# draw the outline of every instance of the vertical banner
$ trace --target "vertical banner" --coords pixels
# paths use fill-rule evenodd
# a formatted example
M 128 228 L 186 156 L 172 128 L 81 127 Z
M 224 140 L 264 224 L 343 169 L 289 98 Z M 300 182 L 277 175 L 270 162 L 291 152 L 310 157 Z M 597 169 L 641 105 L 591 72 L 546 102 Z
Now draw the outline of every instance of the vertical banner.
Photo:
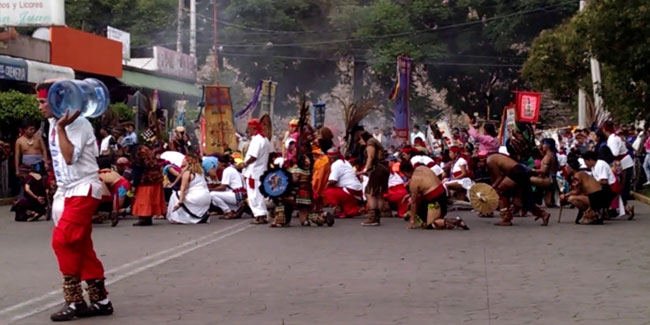
M 312 124 L 314 128 L 318 129 L 324 126 L 326 108 L 326 104 L 321 102 L 320 103 L 314 104 L 313 103 L 312 110 Z
M 205 117 L 205 124 L 204 128 L 205 132 L 204 146 L 206 155 L 211 155 L 217 153 L 222 153 L 228 148 L 233 149 L 237 148 L 237 140 L 235 132 L 232 107 L 229 90 L 229 87 L 219 86 L 206 86 L 206 104 L 204 113 Z
M 188 101 L 186 100 L 176 100 L 175 103 L 175 111 L 174 118 L 170 119 L 170 123 L 169 127 L 171 128 L 175 126 L 184 126 L 185 124 L 185 117 L 188 105 Z
M 412 59 L 405 56 L 400 56 L 397 60 L 397 69 L 398 79 L 391 98 L 395 103 L 394 113 L 395 125 L 398 137 L 405 142 L 409 142 L 409 121 L 410 117 L 409 110 L 409 102 L 411 75 Z
M 537 123 L 539 118 L 540 107 L 542 94 L 538 92 L 517 92 L 516 111 L 516 119 L 520 122 Z
M 260 118 L 266 114 L 269 114 L 272 120 L 274 117 L 274 105 L 277 86 L 277 82 L 273 82 L 269 80 L 263 80 L 260 95 L 260 106 L 258 112 L 253 116 Z
M 502 114 L 501 125 L 499 134 L 501 146 L 505 146 L 506 142 L 509 138 L 510 130 L 516 122 L 516 109 L 515 104 L 511 104 L 505 107 Z

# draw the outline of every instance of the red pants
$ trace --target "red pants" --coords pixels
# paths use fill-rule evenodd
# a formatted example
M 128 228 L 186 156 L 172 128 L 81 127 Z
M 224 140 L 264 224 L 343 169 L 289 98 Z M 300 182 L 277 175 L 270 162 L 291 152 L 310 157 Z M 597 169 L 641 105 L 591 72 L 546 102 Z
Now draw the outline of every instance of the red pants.
M 358 200 L 352 195 L 345 192 L 343 188 L 337 187 L 327 187 L 323 193 L 323 197 L 326 204 L 331 206 L 340 207 L 342 208 L 342 214 L 338 217 L 342 218 L 351 217 L 355 217 L 360 215 L 360 206 Z
M 100 200 L 93 198 L 90 194 L 86 197 L 70 197 L 65 199 L 64 208 L 61 218 L 53 231 L 52 242 L 52 246 L 58 261 L 61 273 L 65 276 L 72 276 L 80 278 L 81 280 L 98 279 L 104 279 L 104 270 L 101 262 L 97 257 L 94 250 L 91 235 L 92 227 L 91 223 L 92 217 L 99 205 Z
M 405 197 L 409 194 L 404 185 L 405 184 L 399 184 L 401 185 L 396 185 L 389 188 L 388 192 L 384 195 L 384 199 L 388 201 L 392 205 L 397 206 L 397 210 L 399 218 L 404 218 L 408 210 L 409 200 Z

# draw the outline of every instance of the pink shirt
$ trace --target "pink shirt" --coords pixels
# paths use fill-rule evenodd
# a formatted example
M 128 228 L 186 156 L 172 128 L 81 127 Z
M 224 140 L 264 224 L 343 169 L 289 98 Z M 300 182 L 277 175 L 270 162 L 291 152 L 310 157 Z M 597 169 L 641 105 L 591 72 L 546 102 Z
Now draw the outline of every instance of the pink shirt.
M 490 153 L 498 152 L 500 145 L 498 139 L 489 135 L 483 135 L 478 132 L 473 126 L 470 126 L 468 133 L 477 141 L 479 142 L 479 148 L 478 156 L 485 156 Z
M 648 138 L 646 140 L 644 145 L 646 152 L 649 152 L 650 154 L 650 136 L 648 136 Z

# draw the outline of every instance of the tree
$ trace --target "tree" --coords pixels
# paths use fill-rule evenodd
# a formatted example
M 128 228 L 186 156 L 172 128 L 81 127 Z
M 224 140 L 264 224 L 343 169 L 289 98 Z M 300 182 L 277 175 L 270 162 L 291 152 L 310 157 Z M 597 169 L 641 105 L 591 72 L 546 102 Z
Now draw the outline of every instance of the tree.
M 623 121 L 630 121 L 642 114 L 649 103 L 650 63 L 647 59 L 650 55 L 650 50 L 645 44 L 645 35 L 650 34 L 650 28 L 646 23 L 650 17 L 650 7 L 643 1 L 620 2 L 612 0 L 604 0 L 591 3 L 579 14 L 555 29 L 543 32 L 535 40 L 528 59 L 522 71 L 524 77 L 542 89 L 548 90 L 558 99 L 575 104 L 578 87 L 592 89 L 588 58 L 593 55 L 600 61 L 602 78 L 601 93 L 604 99 L 605 107 L 612 113 L 614 117 Z

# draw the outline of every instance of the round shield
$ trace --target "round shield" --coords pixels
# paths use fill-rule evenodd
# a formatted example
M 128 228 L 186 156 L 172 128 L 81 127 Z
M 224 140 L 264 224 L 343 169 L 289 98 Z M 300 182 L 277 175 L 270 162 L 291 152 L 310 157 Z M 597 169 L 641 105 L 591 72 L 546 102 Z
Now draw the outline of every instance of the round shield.
M 260 190 L 263 195 L 267 197 L 279 197 L 285 194 L 289 189 L 291 185 L 291 174 L 283 169 L 276 168 L 269 170 L 264 174 L 262 175 L 261 180 Z

